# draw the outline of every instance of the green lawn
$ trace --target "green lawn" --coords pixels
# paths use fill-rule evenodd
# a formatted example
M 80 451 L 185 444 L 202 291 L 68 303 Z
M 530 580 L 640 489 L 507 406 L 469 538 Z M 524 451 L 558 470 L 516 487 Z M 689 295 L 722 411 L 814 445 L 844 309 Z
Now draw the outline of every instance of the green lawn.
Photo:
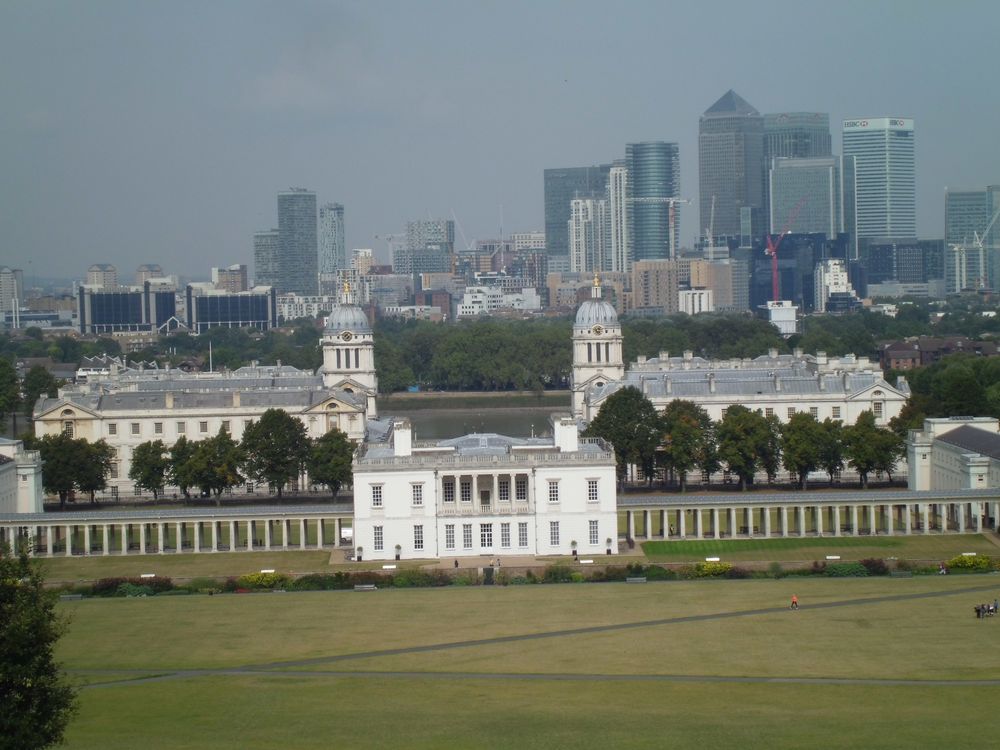
M 928 748 L 977 746 L 1000 693 L 998 685 L 928 685 L 926 680 L 995 680 L 1000 672 L 1000 619 L 977 621 L 971 605 L 1000 594 L 1000 575 L 886 579 L 798 579 L 422 589 L 64 601 L 59 606 L 71 621 L 59 655 L 81 683 L 99 684 L 81 691 L 81 712 L 69 729 L 68 748 L 325 748 L 337 746 L 431 748 L 693 747 L 799 748 L 803 747 Z M 861 679 L 858 684 L 786 684 L 781 678 Z M 785 608 L 793 592 L 803 605 L 797 613 Z M 600 632 L 563 633 L 592 626 L 609 626 Z M 540 636 L 502 643 L 487 639 Z M 147 675 L 167 675 L 166 680 L 142 681 Z M 886 679 L 912 681 L 905 684 L 878 684 Z M 384 653 L 416 646 L 420 651 Z

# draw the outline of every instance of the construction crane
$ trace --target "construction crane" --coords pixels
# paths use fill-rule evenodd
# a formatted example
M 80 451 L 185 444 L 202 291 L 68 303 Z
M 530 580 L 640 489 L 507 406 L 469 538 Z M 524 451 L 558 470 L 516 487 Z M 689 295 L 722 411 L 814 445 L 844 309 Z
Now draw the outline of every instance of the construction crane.
M 764 254 L 771 257 L 772 281 L 772 298 L 775 302 L 779 301 L 778 249 L 785 236 L 788 234 L 806 200 L 804 197 L 796 205 L 791 212 L 790 217 L 783 232 L 781 233 L 776 242 L 774 242 L 773 237 L 769 232 L 766 236 L 767 246 Z
M 399 240 L 403 239 L 407 236 L 403 233 L 393 233 L 389 234 L 374 235 L 374 240 L 383 240 L 387 242 L 388 261 L 390 265 L 393 261 L 393 247 L 397 244 Z
M 715 260 L 714 246 L 715 248 L 714 235 L 714 218 L 716 202 L 716 196 L 712 195 L 709 226 L 705 228 L 705 249 L 709 250 L 705 255 L 706 259 L 710 261 Z
M 668 204 L 669 259 L 673 260 L 676 259 L 676 244 L 675 235 L 676 213 L 675 205 L 679 203 L 682 204 L 689 204 L 691 200 L 682 198 L 670 197 L 641 197 L 637 198 L 628 198 L 627 201 L 634 204 Z
M 981 235 L 977 232 L 973 231 L 973 242 L 979 253 L 979 259 L 980 273 L 978 283 L 978 288 L 983 290 L 986 286 L 986 268 L 987 264 L 984 243 L 986 238 L 997 221 L 1000 216 L 1000 208 L 992 217 L 986 228 Z

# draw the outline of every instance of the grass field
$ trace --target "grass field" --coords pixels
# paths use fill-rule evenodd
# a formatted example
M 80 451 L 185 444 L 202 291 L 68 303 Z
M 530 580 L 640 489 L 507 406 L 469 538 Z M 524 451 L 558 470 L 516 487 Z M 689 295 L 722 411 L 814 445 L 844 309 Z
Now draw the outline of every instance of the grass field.
M 807 747 L 928 748 L 981 746 L 1000 694 L 1000 619 L 976 621 L 971 606 L 1000 594 L 1000 575 L 833 580 L 827 579 L 594 584 L 237 595 L 67 601 L 59 607 L 72 621 L 59 655 L 81 685 L 81 709 L 68 734 L 68 748 L 327 748 L 336 746 L 422 748 L 694 747 L 795 748 Z M 793 592 L 803 605 L 796 613 L 786 608 Z

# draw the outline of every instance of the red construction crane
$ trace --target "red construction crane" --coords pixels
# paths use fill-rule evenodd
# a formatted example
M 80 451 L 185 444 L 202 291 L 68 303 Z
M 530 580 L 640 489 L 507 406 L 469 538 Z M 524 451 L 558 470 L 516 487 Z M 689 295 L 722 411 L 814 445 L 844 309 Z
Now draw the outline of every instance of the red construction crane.
M 775 243 L 773 237 L 770 233 L 766 235 L 767 245 L 765 254 L 771 257 L 772 283 L 772 297 L 773 301 L 779 301 L 778 256 L 778 249 L 785 236 L 789 233 L 793 224 L 806 200 L 805 197 L 796 204 L 785 227 Z

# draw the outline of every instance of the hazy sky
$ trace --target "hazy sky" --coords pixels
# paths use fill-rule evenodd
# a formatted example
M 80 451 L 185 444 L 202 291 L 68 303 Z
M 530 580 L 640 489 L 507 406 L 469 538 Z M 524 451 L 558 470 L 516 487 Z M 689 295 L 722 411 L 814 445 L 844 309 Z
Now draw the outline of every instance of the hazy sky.
M 207 277 L 210 267 L 252 262 L 252 232 L 276 224 L 276 192 L 293 185 L 315 189 L 320 201 L 345 204 L 348 247 L 373 247 L 384 257 L 387 244 L 373 236 L 402 231 L 408 219 L 456 215 L 469 241 L 498 235 L 502 214 L 504 233 L 543 227 L 542 169 L 605 162 L 624 155 L 625 142 L 659 139 L 680 142 L 682 195 L 695 201 L 682 218 L 681 241 L 689 245 L 697 232 L 697 131 L 699 115 L 730 87 L 761 111 L 829 111 L 838 154 L 840 121 L 848 117 L 903 116 L 916 120 L 918 229 L 925 238 L 943 235 L 943 189 L 1000 183 L 1000 119 L 995 42 L 1000 22 L 1000 2 L 979 2 L 662 2 L 482 2 L 280 2 L 0 0 L 0 263 L 24 268 L 27 274 L 82 277 L 91 262 L 112 262 L 126 280 L 140 263 L 159 262 L 167 272 Z

